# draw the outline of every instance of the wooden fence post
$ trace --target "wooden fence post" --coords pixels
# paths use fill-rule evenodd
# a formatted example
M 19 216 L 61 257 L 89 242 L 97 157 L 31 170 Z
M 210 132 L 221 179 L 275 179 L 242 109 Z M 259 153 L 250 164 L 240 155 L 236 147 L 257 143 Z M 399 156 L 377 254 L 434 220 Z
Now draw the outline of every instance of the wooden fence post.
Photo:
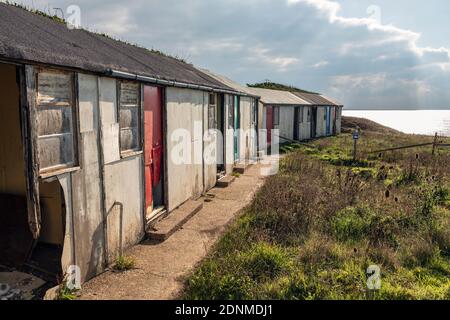
M 435 154 L 435 152 L 438 140 L 438 134 L 436 131 L 433 143 L 432 155 L 434 156 Z

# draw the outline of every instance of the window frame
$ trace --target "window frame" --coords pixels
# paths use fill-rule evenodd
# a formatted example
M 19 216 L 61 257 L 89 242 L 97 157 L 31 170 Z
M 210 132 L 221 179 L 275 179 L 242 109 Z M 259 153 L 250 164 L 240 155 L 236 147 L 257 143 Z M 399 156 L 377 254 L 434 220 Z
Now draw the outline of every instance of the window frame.
M 208 118 L 207 126 L 208 130 L 212 130 L 217 129 L 217 114 L 216 116 L 217 108 L 217 98 L 215 93 L 209 93 L 208 101 L 207 120 Z M 210 98 L 213 97 L 213 99 Z
M 119 132 L 118 137 L 119 141 L 119 151 L 121 159 L 130 157 L 144 153 L 143 152 L 144 145 L 143 116 L 143 88 L 142 84 L 138 81 L 128 80 L 117 80 L 116 88 L 117 86 L 116 101 L 117 99 L 116 112 L 117 116 L 116 120 L 119 126 Z M 137 112 L 137 126 L 136 131 L 138 135 L 136 138 L 137 147 L 133 149 L 129 149 L 123 150 L 122 145 L 121 133 L 123 129 L 132 129 L 132 127 L 128 127 L 124 128 L 121 127 L 121 120 L 122 100 L 121 102 L 122 94 L 122 83 L 136 84 L 138 86 L 137 91 L 137 106 L 136 104 Z M 132 107 L 132 105 L 127 105 L 128 108 Z
M 64 173 L 76 171 L 81 168 L 80 157 L 82 151 L 79 143 L 80 139 L 79 116 L 78 81 L 77 73 L 76 72 L 53 68 L 36 67 L 34 72 L 35 86 L 34 94 L 35 102 L 35 108 L 37 143 L 36 149 L 38 153 L 39 171 L 39 178 L 47 178 Z M 71 107 L 71 112 L 70 133 L 60 134 L 54 134 L 57 135 L 72 135 L 72 147 L 73 161 L 66 163 L 43 168 L 41 164 L 39 140 L 41 140 L 41 137 L 47 138 L 53 135 L 39 135 L 39 111 L 40 106 L 58 108 Z M 69 76 L 70 82 L 70 102 L 66 105 L 63 103 L 58 102 L 54 103 L 40 103 L 39 98 L 39 75 L 43 73 L 52 74 L 63 74 Z

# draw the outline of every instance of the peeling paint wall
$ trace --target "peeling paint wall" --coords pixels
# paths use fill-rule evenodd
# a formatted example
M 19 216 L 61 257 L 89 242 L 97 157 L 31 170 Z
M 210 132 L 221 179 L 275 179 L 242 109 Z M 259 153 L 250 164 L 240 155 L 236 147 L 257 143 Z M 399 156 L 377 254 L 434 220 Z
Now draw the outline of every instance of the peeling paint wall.
M 168 187 L 168 208 L 169 212 L 173 210 L 191 198 L 198 198 L 203 193 L 203 162 L 202 158 L 203 150 L 203 120 L 204 92 L 187 89 L 171 88 L 167 88 L 166 93 L 167 121 L 167 169 L 168 175 L 167 179 Z
M 97 119 L 99 115 L 98 102 L 98 84 L 97 77 L 89 75 L 78 74 L 79 125 L 80 129 L 80 137 L 79 144 L 81 169 L 71 174 L 71 180 L 73 220 L 73 233 L 75 245 L 74 251 L 76 264 L 80 267 L 83 281 L 88 280 L 102 271 L 104 267 L 104 247 L 105 249 L 102 204 L 102 189 L 100 177 L 100 158 L 99 131 Z
M 116 81 L 110 78 L 101 78 L 91 75 L 77 74 L 78 79 L 79 123 L 80 170 L 59 175 L 58 179 L 63 190 L 66 206 L 66 220 L 62 261 L 63 270 L 66 271 L 69 265 L 74 264 L 80 267 L 82 283 L 102 272 L 106 266 L 106 262 L 111 263 L 124 249 L 141 241 L 144 235 L 143 182 L 143 157 L 141 153 L 125 159 L 120 158 L 118 129 Z M 101 160 L 107 163 L 104 167 Z

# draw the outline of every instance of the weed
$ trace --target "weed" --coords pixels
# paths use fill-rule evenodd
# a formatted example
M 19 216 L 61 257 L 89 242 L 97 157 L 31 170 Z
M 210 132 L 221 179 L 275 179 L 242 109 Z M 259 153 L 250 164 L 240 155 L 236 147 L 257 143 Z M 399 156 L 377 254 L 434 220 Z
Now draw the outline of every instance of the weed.
M 113 267 L 114 270 L 124 272 L 122 271 L 127 271 L 133 269 L 134 269 L 136 262 L 134 258 L 132 257 L 124 256 L 122 255 L 117 258 Z

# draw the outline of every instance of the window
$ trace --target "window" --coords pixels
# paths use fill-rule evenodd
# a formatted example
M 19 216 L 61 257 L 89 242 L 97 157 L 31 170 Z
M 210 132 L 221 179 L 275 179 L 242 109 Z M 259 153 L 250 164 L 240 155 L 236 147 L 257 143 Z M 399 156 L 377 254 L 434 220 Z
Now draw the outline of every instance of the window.
M 123 81 L 119 83 L 119 113 L 120 135 L 120 150 L 122 155 L 132 152 L 142 151 L 140 133 L 141 126 L 140 122 L 141 116 L 141 101 L 140 84 L 133 82 Z
M 280 122 L 280 107 L 273 107 L 274 118 L 273 121 L 275 126 L 279 126 Z
M 214 94 L 210 94 L 209 97 L 208 116 L 208 128 L 209 130 L 217 128 L 216 127 L 216 95 Z
M 73 167 L 77 165 L 77 156 L 76 139 L 77 135 L 76 124 L 76 110 L 74 94 L 74 73 L 45 70 L 38 70 L 36 81 L 37 94 L 36 98 L 38 139 L 37 143 L 40 167 L 40 172 L 45 172 Z

